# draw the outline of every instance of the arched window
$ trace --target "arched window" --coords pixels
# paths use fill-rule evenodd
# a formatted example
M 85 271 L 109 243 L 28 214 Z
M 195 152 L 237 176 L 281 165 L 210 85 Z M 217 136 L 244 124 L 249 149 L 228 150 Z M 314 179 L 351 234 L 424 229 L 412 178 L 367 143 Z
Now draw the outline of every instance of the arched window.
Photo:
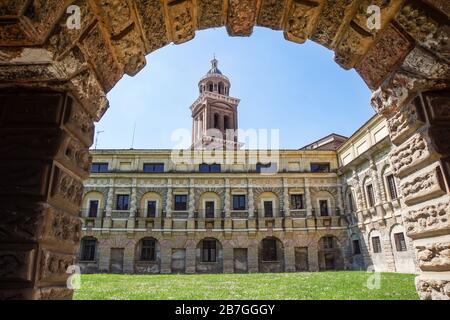
M 223 82 L 220 82 L 218 88 L 218 90 L 219 94 L 223 94 L 225 93 L 224 84 Z
M 326 237 L 322 237 L 322 248 L 325 249 L 335 249 L 335 238 L 332 236 L 324 236 Z
M 80 257 L 81 261 L 95 261 L 96 254 L 97 240 L 96 238 L 88 237 L 87 238 L 83 238 L 81 242 L 81 253 Z
M 218 129 L 220 128 L 219 121 L 219 114 L 215 113 L 214 116 L 214 128 Z
M 202 262 L 216 262 L 217 260 L 217 241 L 214 239 L 204 239 L 202 245 Z
M 212 82 L 211 82 L 209 83 L 208 84 L 208 91 L 213 92 L 214 91 L 214 87 Z
M 224 127 L 225 131 L 226 129 L 230 129 L 230 121 L 229 116 L 225 116 L 224 119 Z
M 142 239 L 140 242 L 140 260 L 143 261 L 156 261 L 156 240 L 152 238 L 145 238 L 147 239 Z
M 262 260 L 265 261 L 277 261 L 277 240 L 272 238 L 267 238 L 262 240 Z

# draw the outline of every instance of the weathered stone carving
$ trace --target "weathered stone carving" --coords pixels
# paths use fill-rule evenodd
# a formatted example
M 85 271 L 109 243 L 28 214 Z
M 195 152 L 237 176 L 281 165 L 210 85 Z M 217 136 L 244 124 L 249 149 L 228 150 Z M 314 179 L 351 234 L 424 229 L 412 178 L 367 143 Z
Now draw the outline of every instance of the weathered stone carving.
M 404 59 L 412 49 L 413 45 L 398 29 L 391 25 L 382 33 L 377 42 L 373 45 L 357 67 L 355 68 L 365 81 L 369 87 L 373 89 L 378 88 L 383 81 Z
M 402 182 L 401 187 L 403 191 L 404 200 L 406 204 L 410 205 L 424 201 L 430 199 L 438 197 L 446 193 L 445 185 L 443 183 L 442 171 L 441 171 L 440 167 L 435 167 L 430 170 L 423 172 L 423 171 L 416 174 L 411 177 L 406 179 Z
M 419 261 L 419 266 L 422 271 L 446 271 L 450 270 L 450 243 L 436 243 L 431 245 L 423 246 L 417 246 L 416 248 Z
M 227 27 L 228 33 L 233 36 L 250 36 L 253 30 L 253 27 L 256 21 L 256 10 L 257 0 L 229 0 L 228 14 Z
M 422 104 L 420 96 L 417 96 L 414 100 L 403 109 L 393 114 L 387 121 L 390 134 L 391 140 L 394 144 L 398 145 L 405 140 L 414 132 L 425 123 L 425 118 L 423 114 Z
M 424 135 L 420 133 L 417 133 L 408 140 L 401 145 L 393 149 L 390 154 L 390 160 L 393 167 L 398 177 L 403 177 L 411 172 L 419 166 L 423 165 L 424 162 L 431 161 L 437 157 L 433 157 L 434 154 L 431 148 L 431 142 L 426 139 Z
M 258 25 L 276 30 L 282 29 L 282 24 L 286 5 L 287 1 L 285 0 L 262 0 L 261 5 L 260 11 L 258 16 L 257 23 Z
M 191 0 L 186 0 L 182 1 L 174 0 L 167 3 L 171 25 L 172 37 L 175 44 L 180 44 L 184 42 L 188 41 L 194 38 L 195 34 L 195 26 L 193 9 L 193 5 Z
M 412 238 L 426 237 L 430 235 L 437 235 L 445 233 L 450 229 L 450 203 L 441 203 L 424 206 L 423 208 L 416 210 L 412 210 L 405 215 L 404 220 L 406 227 L 407 235 Z
M 421 280 L 417 281 L 416 286 L 419 295 L 422 300 L 450 300 L 450 281 L 444 280 L 435 280 L 429 279 L 431 280 Z
M 293 1 L 291 5 L 286 23 L 285 30 L 285 38 L 288 40 L 299 43 L 304 43 L 308 39 L 311 34 L 323 4 L 323 2 L 317 1 L 311 1 Z

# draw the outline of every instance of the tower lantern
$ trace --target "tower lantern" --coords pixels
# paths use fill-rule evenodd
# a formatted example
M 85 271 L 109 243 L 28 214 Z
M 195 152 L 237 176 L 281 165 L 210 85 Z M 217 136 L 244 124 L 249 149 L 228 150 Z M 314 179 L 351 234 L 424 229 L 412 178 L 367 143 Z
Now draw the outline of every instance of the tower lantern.
M 206 75 L 202 77 L 198 84 L 199 90 L 199 97 L 191 107 L 193 123 L 192 134 L 192 148 L 199 149 L 219 150 L 224 149 L 229 150 L 238 148 L 238 138 L 237 136 L 238 122 L 237 108 L 240 102 L 237 98 L 230 97 L 231 82 L 218 68 L 219 63 L 215 56 L 211 63 L 211 68 Z

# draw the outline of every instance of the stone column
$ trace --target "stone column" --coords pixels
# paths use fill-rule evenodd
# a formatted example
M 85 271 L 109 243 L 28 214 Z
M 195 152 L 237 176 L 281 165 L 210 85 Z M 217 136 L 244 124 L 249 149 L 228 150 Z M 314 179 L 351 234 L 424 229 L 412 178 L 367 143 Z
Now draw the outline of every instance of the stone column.
M 19 91 L 2 89 L 0 93 L 0 145 L 2 149 L 0 163 L 0 212 L 0 299 L 71 299 L 73 291 L 67 288 L 70 266 L 75 265 L 75 253 L 78 248 L 81 234 L 80 208 L 83 194 L 83 185 L 82 180 L 88 178 L 91 158 L 88 149 L 92 142 L 94 129 L 93 120 L 78 102 L 67 93 L 24 89 Z
M 189 179 L 189 201 L 188 206 L 189 214 L 189 218 L 194 218 L 195 208 L 195 194 L 194 183 L 194 179 L 190 178 L 192 179 Z
M 234 249 L 231 247 L 224 247 L 223 250 L 223 272 L 226 273 L 234 273 Z
M 136 214 L 138 209 L 137 206 L 137 179 L 133 177 L 132 182 L 130 205 L 130 213 L 127 224 L 127 228 L 129 233 L 133 233 L 136 225 Z
M 225 189 L 224 206 L 225 216 L 226 218 L 230 218 L 231 214 L 231 191 L 229 179 L 225 179 Z
M 114 180 L 112 177 L 109 182 L 109 187 L 106 202 L 105 213 L 105 217 L 103 220 L 103 224 L 102 233 L 109 233 L 109 228 L 113 227 L 112 226 L 112 218 L 111 218 L 114 205 Z
M 167 182 L 167 194 L 165 212 L 166 210 L 166 218 L 171 218 L 172 216 L 173 197 L 172 181 L 171 181 L 170 177 Z
M 161 258 L 161 273 L 164 274 L 170 274 L 171 272 L 171 266 L 172 252 L 172 248 L 167 246 L 167 244 L 164 245 L 164 246 L 161 244 L 160 254 Z
M 290 217 L 290 204 L 289 191 L 288 182 L 286 178 L 284 178 L 283 181 L 283 208 L 285 217 Z
M 390 161 L 395 175 L 400 181 L 400 188 L 405 205 L 402 213 L 407 233 L 413 240 L 413 245 L 417 254 L 420 273 L 416 280 L 416 286 L 421 299 L 450 299 L 450 266 L 443 257 L 450 248 L 450 202 L 449 189 L 450 177 L 449 172 L 450 142 L 448 135 L 450 128 L 449 106 L 450 94 L 448 90 L 423 92 L 416 94 L 406 91 L 401 95 L 396 97 L 391 102 L 380 99 L 382 91 L 396 85 L 388 82 L 385 87 L 374 93 L 373 104 L 376 110 L 387 118 L 390 136 L 394 146 L 390 153 Z M 420 55 L 414 67 L 420 72 L 430 72 L 428 61 L 424 66 L 424 57 Z M 419 81 L 405 76 L 404 82 L 410 85 Z M 422 81 L 423 86 L 434 85 L 432 81 Z M 406 105 L 401 104 L 405 101 L 412 101 Z
M 255 214 L 254 197 L 253 191 L 253 187 L 249 182 L 248 187 L 248 214 L 249 218 L 253 218 Z
M 186 273 L 191 274 L 196 273 L 196 248 L 194 247 L 189 247 L 187 248 L 186 249 Z
M 339 184 L 337 187 L 337 209 L 339 209 L 341 215 L 343 215 L 345 214 L 343 201 L 344 197 L 344 196 L 341 184 L 340 186 Z
M 248 262 L 248 272 L 251 273 L 257 273 L 259 269 L 258 263 L 259 264 L 258 250 L 258 246 L 250 246 L 248 249 L 248 258 L 247 256 Z
M 296 271 L 295 264 L 295 248 L 291 246 L 287 246 L 284 250 L 285 268 L 284 272 L 294 272 Z
M 310 193 L 309 182 L 308 178 L 305 178 L 305 187 L 304 185 L 305 191 L 305 198 L 307 214 L 308 217 L 312 216 L 312 208 L 311 197 Z
M 318 252 L 317 245 L 313 245 L 308 247 L 308 260 L 309 270 L 310 272 L 314 272 L 319 271 L 319 265 Z

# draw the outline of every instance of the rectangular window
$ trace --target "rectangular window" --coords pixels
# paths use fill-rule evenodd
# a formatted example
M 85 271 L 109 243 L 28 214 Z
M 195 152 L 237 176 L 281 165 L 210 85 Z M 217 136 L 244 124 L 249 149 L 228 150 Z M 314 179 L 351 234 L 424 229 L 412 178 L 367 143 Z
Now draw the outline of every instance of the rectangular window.
M 219 164 L 200 164 L 199 167 L 199 172 L 202 173 L 220 173 L 221 171 L 221 165 Z
M 99 205 L 99 201 L 97 200 L 91 200 L 89 203 L 89 209 L 88 216 L 92 218 L 93 218 L 97 217 Z
M 273 202 L 271 201 L 264 201 L 264 213 L 265 217 L 273 217 Z
M 262 260 L 265 261 L 277 261 L 277 253 L 276 240 L 274 239 L 263 239 L 262 242 Z
M 263 164 L 261 163 L 257 163 L 256 166 L 256 172 L 259 173 L 273 173 L 277 171 L 277 165 L 272 163 Z
M 353 240 L 353 254 L 356 255 L 361 254 L 361 252 L 360 241 L 358 240 Z
M 147 240 L 142 240 L 141 253 L 141 261 L 155 261 L 156 259 L 156 251 L 155 240 L 151 239 L 145 239 Z
M 380 253 L 382 252 L 381 247 L 380 237 L 378 236 L 374 236 L 376 237 L 372 237 L 373 252 L 376 253 Z
M 323 248 L 326 249 L 334 249 L 335 245 L 334 247 L 334 238 L 330 236 L 326 237 L 323 237 Z
M 117 195 L 116 210 L 125 211 L 129 210 L 129 195 Z
M 208 218 L 214 218 L 215 214 L 215 205 L 214 201 L 206 201 L 205 204 L 205 217 Z
M 95 239 L 84 239 L 82 243 L 83 243 L 82 249 L 82 253 L 81 260 L 84 261 L 95 261 L 96 241 Z
M 164 171 L 164 163 L 144 163 L 143 168 L 144 172 L 147 173 L 163 173 Z
M 246 210 L 246 196 L 244 195 L 233 195 L 233 210 Z
M 156 201 L 148 201 L 147 204 L 147 216 L 148 218 L 152 218 L 156 217 Z
M 91 173 L 105 173 L 109 172 L 108 167 L 108 163 L 92 163 L 91 168 Z
M 394 176 L 392 175 L 388 175 L 386 178 L 388 186 L 388 188 L 391 200 L 395 200 L 398 198 L 396 185 Z
M 303 194 L 294 194 L 292 195 L 291 196 L 291 209 L 296 210 L 304 209 L 304 207 Z
M 214 240 L 203 240 L 203 248 L 202 261 L 205 262 L 216 262 L 216 241 Z
M 329 173 L 330 171 L 330 163 L 311 163 L 310 166 L 311 172 L 314 173 Z
M 348 203 L 350 212 L 354 212 L 354 208 L 353 199 L 352 193 L 349 193 L 348 196 Z
M 175 195 L 175 200 L 174 198 L 175 203 L 174 208 L 175 211 L 187 211 L 187 195 Z
M 368 201 L 369 207 L 373 207 L 375 202 L 374 197 L 373 188 L 372 184 L 370 184 L 366 186 L 367 197 Z
M 328 201 L 326 200 L 319 200 L 320 211 L 320 215 L 323 216 L 329 216 Z
M 400 232 L 402 233 L 395 233 L 394 236 L 395 241 L 396 249 L 398 252 L 405 251 L 407 251 L 406 241 L 405 240 L 404 233 Z

